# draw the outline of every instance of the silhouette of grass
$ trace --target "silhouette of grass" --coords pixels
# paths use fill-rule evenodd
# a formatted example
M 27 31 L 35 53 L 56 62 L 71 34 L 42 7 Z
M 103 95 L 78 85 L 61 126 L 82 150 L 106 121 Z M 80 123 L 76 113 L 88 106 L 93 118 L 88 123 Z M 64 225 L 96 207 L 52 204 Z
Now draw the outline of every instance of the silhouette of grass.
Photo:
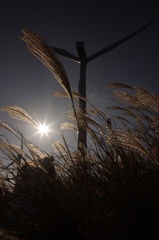
M 159 160 L 158 156 L 159 150 L 159 98 L 146 90 L 138 87 L 133 87 L 113 82 L 110 86 L 115 88 L 115 97 L 118 102 L 118 106 L 112 106 L 112 109 L 121 110 L 123 115 L 118 115 L 116 121 L 122 121 L 123 125 L 120 129 L 114 124 L 106 113 L 94 107 L 86 100 L 90 107 L 84 115 L 78 109 L 73 107 L 73 111 L 68 113 L 69 121 L 63 124 L 61 132 L 62 142 L 49 141 L 52 146 L 52 155 L 28 141 L 21 133 L 9 124 L 1 122 L 0 126 L 8 131 L 23 141 L 26 151 L 10 143 L 2 137 L 0 141 L 0 148 L 6 159 L 0 163 L 1 172 L 0 213 L 0 225 L 7 233 L 20 239 L 31 240 L 36 239 L 41 240 L 45 239 L 50 240 L 54 239 L 67 240 L 101 240 L 105 239 L 116 240 L 132 240 L 159 239 L 159 233 L 158 229 L 159 219 Z M 88 137 L 88 143 L 85 156 L 78 150 L 69 147 L 63 133 L 64 129 L 71 129 L 76 134 L 79 128 L 78 124 L 83 124 L 87 131 Z M 20 119 L 34 125 L 36 121 L 25 111 L 17 107 L 1 107 L 1 111 L 6 112 L 12 117 Z M 68 81 L 64 87 L 74 106 L 78 99 L 79 95 L 74 93 L 68 88 Z M 57 59 L 53 66 L 59 64 Z M 63 75 L 58 75 L 58 78 L 63 78 Z M 44 48 L 42 51 L 49 51 Z M 62 79 L 58 79 L 61 84 Z M 119 90 L 124 87 L 124 91 Z
M 142 94 L 142 104 L 141 104 L 139 92 L 141 89 L 135 87 L 131 90 L 135 92 L 128 97 L 126 93 L 126 101 L 120 96 L 125 97 L 124 92 L 115 94 L 124 100 L 124 106 L 119 108 L 126 112 L 122 116 L 122 120 L 127 118 L 127 114 L 133 118 L 131 126 L 127 123 L 120 129 L 113 126 L 105 113 L 95 108 L 89 111 L 89 116 L 83 116 L 87 121 L 88 144 L 87 155 L 82 155 L 78 150 L 71 151 L 64 137 L 62 142 L 52 142 L 53 146 L 53 152 L 51 156 L 37 146 L 33 146 L 25 137 L 22 141 L 31 154 L 27 154 L 19 148 L 1 139 L 1 148 L 8 158 L 8 161 L 13 163 L 9 167 L 3 163 L 0 168 L 5 172 L 1 178 L 3 180 L 1 198 L 1 227 L 7 230 L 9 234 L 16 234 L 19 238 L 26 239 L 151 239 L 157 239 L 159 235 L 158 231 L 159 213 L 159 192 L 158 188 L 159 184 L 159 173 L 158 146 L 159 142 L 158 133 L 158 100 L 154 101 L 151 93 Z M 77 131 L 69 125 L 64 124 L 64 126 L 72 128 L 72 131 Z M 93 115 L 99 117 L 99 121 L 93 119 Z M 16 131 L 16 136 L 21 137 L 20 133 Z M 15 133 L 15 129 L 10 131 Z

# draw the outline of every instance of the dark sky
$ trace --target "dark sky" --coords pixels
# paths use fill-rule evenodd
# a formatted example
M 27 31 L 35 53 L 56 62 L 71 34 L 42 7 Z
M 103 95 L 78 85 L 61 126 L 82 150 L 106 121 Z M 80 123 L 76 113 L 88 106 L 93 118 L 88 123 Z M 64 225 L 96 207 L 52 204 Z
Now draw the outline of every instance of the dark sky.
M 87 67 L 87 94 L 88 98 L 95 106 L 106 110 L 108 103 L 105 97 L 111 95 L 111 90 L 106 87 L 106 83 L 111 82 L 117 82 L 144 87 L 157 95 L 159 92 L 159 12 L 158 1 L 99 1 L 63 1 L 45 1 L 35 3 L 26 1 L 2 1 L 0 12 L 0 27 L 1 33 L 0 42 L 0 79 L 1 83 L 0 94 L 0 106 L 9 105 L 16 105 L 22 107 L 37 120 L 42 122 L 46 120 L 48 124 L 53 123 L 54 131 L 58 132 L 58 127 L 60 122 L 65 121 L 65 116 L 63 113 L 69 110 L 70 101 L 53 97 L 54 91 L 62 91 L 61 87 L 54 78 L 51 72 L 42 65 L 42 63 L 26 50 L 26 44 L 17 36 L 21 36 L 21 29 L 26 28 L 35 32 L 44 37 L 50 45 L 66 49 L 75 55 L 77 55 L 75 43 L 79 41 L 84 41 L 86 50 L 88 56 L 133 32 L 156 18 L 156 23 L 151 26 L 111 52 L 105 54 L 89 63 Z M 77 91 L 77 85 L 79 77 L 79 65 L 63 57 L 59 56 L 59 58 L 64 65 L 69 78 L 72 89 Z M 36 131 L 27 125 L 23 125 L 18 121 L 9 120 L 5 114 L 0 113 L 1 120 L 8 120 L 23 131 L 26 137 L 32 141 L 35 141 L 33 135 Z M 53 138 L 58 140 L 59 134 L 54 132 Z

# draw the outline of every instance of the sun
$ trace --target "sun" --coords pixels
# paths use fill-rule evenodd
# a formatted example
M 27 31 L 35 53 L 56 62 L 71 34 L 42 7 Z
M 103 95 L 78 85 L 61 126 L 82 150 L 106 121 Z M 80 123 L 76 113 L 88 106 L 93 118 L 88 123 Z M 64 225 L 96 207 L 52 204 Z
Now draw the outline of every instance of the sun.
M 42 136 L 44 134 L 47 135 L 49 131 L 49 127 L 45 124 L 39 124 L 37 128 L 38 128 L 38 133 L 41 133 Z

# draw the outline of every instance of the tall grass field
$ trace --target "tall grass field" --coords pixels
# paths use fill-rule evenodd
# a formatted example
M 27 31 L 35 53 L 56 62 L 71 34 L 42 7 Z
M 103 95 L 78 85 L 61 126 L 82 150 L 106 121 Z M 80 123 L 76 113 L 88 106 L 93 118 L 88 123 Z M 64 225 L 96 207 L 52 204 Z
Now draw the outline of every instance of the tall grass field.
M 26 150 L 9 142 L 6 138 L 1 138 L 0 143 L 1 154 L 5 157 L 5 161 L 1 157 L 0 172 L 0 239 L 42 240 L 134 240 L 159 239 L 159 97 L 143 88 L 117 83 L 109 83 L 117 103 L 109 108 L 119 113 L 115 120 L 111 120 L 107 113 L 97 108 L 77 93 L 72 91 L 65 69 L 54 52 L 42 37 L 24 28 L 21 39 L 26 43 L 28 50 L 39 59 L 53 74 L 65 92 L 56 94 L 62 97 L 69 97 L 72 109 L 68 114 L 68 121 L 61 126 L 62 142 L 56 142 L 48 137 L 52 148 L 52 153 L 47 152 L 29 141 L 21 132 L 8 123 L 0 121 L 0 127 L 12 134 L 21 141 Z M 12 117 L 38 127 L 38 123 L 29 113 L 17 106 L 3 106 L 0 110 Z M 87 147 L 80 141 L 80 150 L 70 148 L 63 133 L 68 128 L 77 136 L 79 128 L 86 129 L 87 137 Z M 83 98 L 87 104 L 87 113 L 82 112 L 79 105 L 79 98 Z

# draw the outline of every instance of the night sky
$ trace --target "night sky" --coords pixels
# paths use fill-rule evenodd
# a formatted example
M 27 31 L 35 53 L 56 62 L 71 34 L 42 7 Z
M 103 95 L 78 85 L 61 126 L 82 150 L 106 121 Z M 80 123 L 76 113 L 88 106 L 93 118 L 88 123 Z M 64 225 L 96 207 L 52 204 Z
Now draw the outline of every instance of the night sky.
M 80 41 L 84 41 L 87 55 L 88 56 L 128 35 L 155 19 L 155 23 L 122 45 L 108 53 L 90 62 L 87 67 L 87 97 L 96 107 L 101 108 L 106 111 L 109 104 L 106 98 L 111 94 L 112 90 L 107 88 L 106 84 L 109 82 L 118 82 L 143 87 L 158 95 L 159 93 L 159 9 L 157 1 L 76 1 L 48 1 L 40 1 L 36 3 L 25 1 L 5 1 L 1 4 L 0 15 L 0 28 L 1 32 L 0 43 L 0 79 L 1 83 L 0 94 L 0 106 L 9 105 L 16 105 L 23 108 L 38 121 L 52 123 L 54 131 L 50 137 L 58 140 L 60 134 L 58 129 L 60 123 L 66 120 L 65 112 L 70 109 L 70 103 L 68 99 L 58 98 L 53 96 L 54 92 L 63 90 L 57 82 L 50 71 L 36 58 L 26 49 L 26 45 L 20 38 L 22 29 L 26 28 L 42 36 L 52 46 L 65 49 L 77 56 L 77 51 L 74 43 Z M 66 70 L 72 89 L 76 91 L 79 78 L 79 64 L 58 55 Z M 0 113 L 1 120 L 8 121 L 21 130 L 28 139 L 38 144 L 42 144 L 37 136 L 34 136 L 35 130 L 28 125 L 16 120 L 9 119 L 6 114 Z M 5 134 L 2 130 L 0 134 Z

